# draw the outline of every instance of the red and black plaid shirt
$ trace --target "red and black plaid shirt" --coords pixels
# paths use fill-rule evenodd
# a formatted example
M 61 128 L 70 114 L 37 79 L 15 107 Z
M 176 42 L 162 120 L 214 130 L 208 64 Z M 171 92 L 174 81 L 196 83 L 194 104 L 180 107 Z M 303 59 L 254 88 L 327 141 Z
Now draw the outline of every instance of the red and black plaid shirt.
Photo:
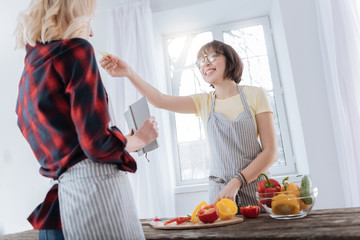
M 27 46 L 24 71 L 19 84 L 19 91 L 16 109 L 18 117 L 18 125 L 22 133 L 30 145 L 40 165 L 40 174 L 53 179 L 58 179 L 60 175 L 73 165 L 87 158 L 99 163 L 112 163 L 117 165 L 119 169 L 131 172 L 136 172 L 136 162 L 124 149 L 126 145 L 126 139 L 119 129 L 107 127 L 110 121 L 107 109 L 107 95 L 100 76 L 92 46 L 88 41 L 79 38 L 55 41 L 45 44 L 40 43 L 33 47 Z M 58 186 L 54 185 L 45 198 L 44 202 L 38 206 L 28 219 L 35 229 L 61 229 L 60 215 L 57 191 Z

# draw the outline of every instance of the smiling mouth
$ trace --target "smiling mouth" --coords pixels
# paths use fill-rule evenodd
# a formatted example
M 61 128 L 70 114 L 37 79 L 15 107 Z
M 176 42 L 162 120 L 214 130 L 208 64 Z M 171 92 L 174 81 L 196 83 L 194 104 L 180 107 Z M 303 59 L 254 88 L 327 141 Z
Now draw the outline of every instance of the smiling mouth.
M 214 69 L 210 69 L 205 72 L 205 76 L 207 76 L 214 72 L 216 70 Z

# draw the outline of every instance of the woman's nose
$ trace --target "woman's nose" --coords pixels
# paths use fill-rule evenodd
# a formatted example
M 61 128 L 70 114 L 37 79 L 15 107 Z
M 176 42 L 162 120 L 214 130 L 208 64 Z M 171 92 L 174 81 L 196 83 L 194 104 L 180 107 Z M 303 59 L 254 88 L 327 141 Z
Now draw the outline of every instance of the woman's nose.
M 204 60 L 204 65 L 210 65 L 211 62 L 209 61 L 207 57 L 205 57 Z

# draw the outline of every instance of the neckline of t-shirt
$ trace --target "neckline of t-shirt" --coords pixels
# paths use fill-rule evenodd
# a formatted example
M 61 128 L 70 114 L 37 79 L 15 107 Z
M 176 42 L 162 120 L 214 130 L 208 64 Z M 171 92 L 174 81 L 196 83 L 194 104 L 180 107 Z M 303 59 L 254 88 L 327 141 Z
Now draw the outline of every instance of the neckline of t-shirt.
M 216 98 L 216 95 L 215 96 L 215 101 L 223 102 L 225 101 L 232 100 L 230 99 L 240 97 L 240 91 L 239 93 L 230 97 L 224 99 L 220 99 Z M 242 88 L 243 92 L 245 87 L 244 85 L 239 87 L 241 87 Z M 216 94 L 214 91 L 213 95 L 214 94 Z
M 225 99 L 219 99 L 215 98 L 215 101 L 222 102 L 228 101 L 234 99 L 232 98 L 236 98 L 240 97 L 240 93 L 239 93 L 235 95 L 227 98 Z

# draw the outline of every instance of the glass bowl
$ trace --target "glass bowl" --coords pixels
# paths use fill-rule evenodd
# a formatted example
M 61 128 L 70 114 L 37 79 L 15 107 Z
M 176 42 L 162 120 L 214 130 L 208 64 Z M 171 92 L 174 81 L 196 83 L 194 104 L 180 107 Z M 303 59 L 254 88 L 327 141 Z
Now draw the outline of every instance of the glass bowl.
M 256 192 L 256 196 L 258 201 L 260 205 L 272 218 L 279 219 L 291 219 L 302 218 L 308 215 L 315 203 L 316 198 L 318 193 L 317 187 L 313 187 L 300 194 L 300 191 L 291 192 L 287 191 L 286 192 L 264 193 L 260 193 Z

